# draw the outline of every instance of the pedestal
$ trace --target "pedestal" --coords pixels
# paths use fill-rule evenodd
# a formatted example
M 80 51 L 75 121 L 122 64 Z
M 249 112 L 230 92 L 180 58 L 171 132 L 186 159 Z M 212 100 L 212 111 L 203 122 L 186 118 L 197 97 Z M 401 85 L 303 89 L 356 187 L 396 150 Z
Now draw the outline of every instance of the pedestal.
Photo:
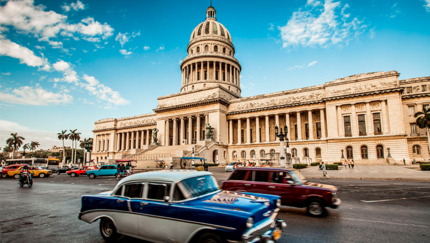
M 280 166 L 281 168 L 285 168 L 286 166 L 286 157 L 284 149 L 284 141 L 280 141 Z

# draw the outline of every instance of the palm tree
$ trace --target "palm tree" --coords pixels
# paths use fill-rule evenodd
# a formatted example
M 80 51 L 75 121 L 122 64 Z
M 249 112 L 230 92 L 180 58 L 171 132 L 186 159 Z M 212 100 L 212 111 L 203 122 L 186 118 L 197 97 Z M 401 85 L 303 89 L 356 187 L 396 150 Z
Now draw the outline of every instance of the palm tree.
M 416 124 L 422 129 L 426 128 L 428 142 L 429 152 L 430 150 L 430 136 L 429 132 L 430 124 L 430 110 L 427 106 L 423 106 L 423 110 L 424 111 L 415 113 L 414 117 L 418 119 L 416 119 Z
M 14 152 L 22 146 L 23 142 L 24 139 L 25 141 L 25 138 L 21 136 L 18 136 L 17 133 L 11 133 L 11 137 L 6 140 L 7 145 L 14 148 L 12 154 L 12 158 L 14 158 Z
M 3 148 L 3 152 L 9 153 L 13 151 L 13 148 L 7 145 Z
M 77 157 L 76 159 L 77 155 L 76 157 L 77 151 L 77 146 L 76 142 L 80 140 L 80 134 L 82 133 L 76 132 L 74 137 L 75 139 L 75 150 L 74 159 L 75 159 L 74 163 L 76 163 Z
M 30 149 L 32 152 L 41 144 L 39 142 L 35 141 L 31 141 L 30 144 Z
M 62 163 L 64 166 L 66 157 L 64 142 L 65 139 L 68 139 L 68 135 L 69 136 L 66 132 L 68 131 L 66 130 L 62 130 L 62 132 L 61 133 L 57 133 L 58 139 L 61 140 L 62 140 L 63 144 L 63 161 Z
M 29 143 L 25 144 L 24 143 L 23 149 L 23 153 L 24 155 L 23 155 L 25 159 L 25 152 L 26 149 L 30 149 L 31 148 Z
M 74 142 L 76 134 L 77 129 L 73 129 L 75 130 L 70 130 L 69 137 L 70 140 L 72 140 L 72 148 L 71 163 L 73 163 L 74 159 L 74 152 L 73 154 L 74 148 Z
M 83 150 L 83 165 L 85 165 L 86 161 L 85 157 L 86 157 L 85 145 L 88 141 L 88 139 L 84 138 L 84 140 L 81 140 L 80 143 L 80 148 L 84 149 Z

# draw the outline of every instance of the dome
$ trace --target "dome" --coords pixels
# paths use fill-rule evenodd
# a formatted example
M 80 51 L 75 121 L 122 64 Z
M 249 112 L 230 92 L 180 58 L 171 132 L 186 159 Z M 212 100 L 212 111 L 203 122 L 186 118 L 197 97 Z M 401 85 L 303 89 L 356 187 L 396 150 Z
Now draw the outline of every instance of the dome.
M 211 5 L 207 10 L 207 16 L 206 20 L 198 25 L 197 26 L 193 31 L 190 38 L 190 42 L 194 41 L 194 40 L 210 38 L 222 39 L 227 41 L 231 43 L 232 42 L 230 34 L 228 30 L 220 23 L 216 21 L 215 15 L 216 11 L 215 10 Z

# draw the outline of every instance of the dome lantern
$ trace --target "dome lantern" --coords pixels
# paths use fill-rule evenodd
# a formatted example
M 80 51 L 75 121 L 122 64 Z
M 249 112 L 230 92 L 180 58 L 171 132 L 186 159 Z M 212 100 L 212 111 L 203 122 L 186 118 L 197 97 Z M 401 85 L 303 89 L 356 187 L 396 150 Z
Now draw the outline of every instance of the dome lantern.
M 206 17 L 207 21 L 208 19 L 212 19 L 216 21 L 216 11 L 214 7 L 213 8 L 212 4 L 211 4 L 206 11 L 207 15 L 207 19 Z

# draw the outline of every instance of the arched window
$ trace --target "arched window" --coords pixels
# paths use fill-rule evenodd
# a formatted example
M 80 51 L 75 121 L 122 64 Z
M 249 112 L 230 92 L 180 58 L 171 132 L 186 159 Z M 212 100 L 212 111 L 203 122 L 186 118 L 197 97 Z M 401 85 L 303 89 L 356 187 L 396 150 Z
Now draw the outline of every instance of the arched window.
M 384 158 L 384 150 L 382 145 L 377 145 L 376 149 L 377 151 L 377 156 L 378 160 L 380 158 Z
M 218 150 L 214 150 L 213 153 L 213 161 L 214 163 L 218 163 Z
M 205 50 L 206 53 L 208 50 L 208 45 L 206 45 L 204 50 Z
M 222 37 L 223 36 L 225 36 L 224 29 L 220 24 L 220 29 Z
M 201 31 L 202 31 L 203 24 L 201 24 L 198 30 L 198 35 L 201 35 Z
M 271 149 L 270 152 L 270 154 L 275 154 L 275 150 L 273 149 Z
M 413 148 L 413 153 L 419 155 L 421 154 L 421 150 L 419 145 L 414 145 Z
M 232 55 L 232 51 L 229 51 L 229 55 L 231 56 Z
M 265 151 L 264 150 L 260 150 L 260 158 L 263 158 L 265 155 Z
M 246 158 L 246 151 L 242 151 L 241 154 L 241 156 L 243 159 Z
M 304 151 L 304 157 L 309 157 L 309 152 L 308 148 L 304 148 L 303 153 Z
M 232 155 L 233 159 L 237 159 L 237 152 L 235 151 L 233 151 Z
M 194 90 L 194 85 L 192 85 L 192 90 Z
M 217 35 L 218 33 L 217 25 L 214 21 L 213 23 L 213 34 Z
M 191 54 L 193 54 L 193 50 L 191 50 Z
M 210 21 L 209 23 L 208 21 L 205 27 L 205 34 L 209 34 Z
M 361 158 L 364 159 L 368 159 L 368 150 L 367 146 L 362 146 L 361 149 Z
M 105 160 L 107 160 L 107 156 L 105 156 Z
M 255 151 L 253 150 L 251 150 L 250 154 L 250 158 L 255 159 Z
M 223 48 L 223 53 L 226 53 L 226 48 Z
M 316 158 L 321 158 L 321 149 L 320 148 L 316 148 L 315 150 Z
M 353 159 L 353 148 L 350 146 L 349 145 L 346 149 L 347 155 L 347 159 Z
M 218 52 L 218 46 L 216 44 L 214 47 L 214 52 Z
M 200 51 L 200 47 L 197 47 L 197 48 L 196 52 L 199 53 Z
M 297 149 L 293 148 L 291 151 L 291 156 L 293 157 L 297 157 Z

